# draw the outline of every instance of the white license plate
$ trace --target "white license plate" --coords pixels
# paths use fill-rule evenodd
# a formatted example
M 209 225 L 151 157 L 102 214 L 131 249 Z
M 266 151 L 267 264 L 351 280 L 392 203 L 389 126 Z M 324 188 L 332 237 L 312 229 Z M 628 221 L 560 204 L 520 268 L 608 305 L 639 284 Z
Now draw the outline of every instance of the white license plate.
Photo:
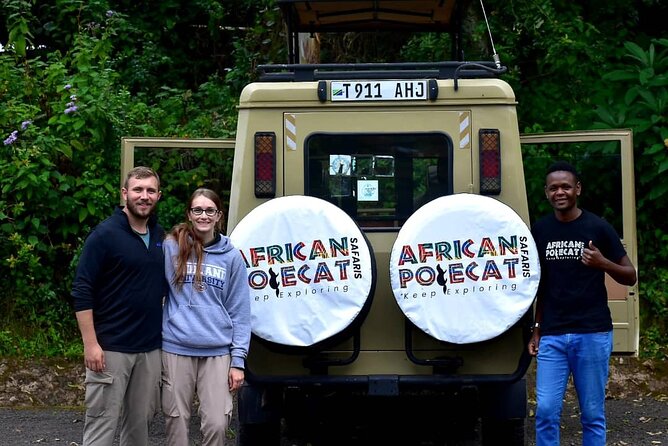
M 335 102 L 342 101 L 381 101 L 396 100 L 405 101 L 428 100 L 428 82 L 425 80 L 381 80 L 379 81 L 331 81 L 331 101 Z

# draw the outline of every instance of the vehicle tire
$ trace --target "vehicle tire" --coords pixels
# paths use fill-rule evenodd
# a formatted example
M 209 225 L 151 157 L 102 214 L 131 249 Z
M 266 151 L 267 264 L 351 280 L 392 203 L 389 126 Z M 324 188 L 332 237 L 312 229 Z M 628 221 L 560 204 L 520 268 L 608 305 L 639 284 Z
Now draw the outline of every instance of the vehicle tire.
M 437 198 L 421 207 L 409 217 L 399 231 L 390 254 L 390 281 L 396 302 L 408 320 L 426 334 L 441 341 L 457 344 L 472 344 L 496 338 L 511 329 L 529 310 L 535 299 L 540 277 L 538 253 L 529 228 L 519 215 L 509 206 L 493 198 L 479 195 L 462 193 Z M 457 273 L 458 279 L 449 268 L 455 265 L 436 260 L 442 255 L 446 259 L 487 255 L 485 246 L 493 240 L 498 240 L 498 247 L 491 247 L 495 258 L 482 260 L 484 267 L 472 259 L 457 264 L 456 269 L 466 268 L 467 273 Z M 479 276 L 472 270 L 489 267 L 498 272 L 497 279 L 501 279 L 493 290 L 479 286 Z M 435 249 L 419 261 L 415 255 L 426 240 L 452 240 L 437 243 L 443 250 L 442 254 L 434 254 L 437 245 L 427 245 Z M 504 271 L 496 263 L 512 265 L 521 263 L 528 273 L 515 274 L 514 267 Z M 479 251 L 463 254 L 465 244 L 481 245 Z M 460 245 L 462 252 L 453 256 L 444 251 Z M 432 296 L 425 299 L 416 296 Z
M 363 321 L 370 308 L 376 282 L 375 257 L 370 243 L 357 223 L 339 207 L 325 200 L 311 196 L 291 195 L 272 199 L 255 208 L 240 221 L 230 235 L 231 242 L 247 259 L 252 257 L 251 251 L 259 247 L 271 246 L 281 251 L 268 257 L 281 258 L 278 262 L 267 260 L 263 254 L 249 266 L 249 282 L 256 276 L 260 281 L 250 294 L 252 333 L 272 349 L 296 352 L 316 351 L 350 338 Z M 320 279 L 314 280 L 313 274 L 327 276 L 327 287 L 318 285 Z M 283 268 L 289 269 L 289 279 L 281 280 Z M 302 249 L 314 251 L 310 256 L 301 254 Z
M 527 446 L 525 418 L 498 420 L 499 419 L 484 418 L 482 421 L 482 446 Z
M 273 446 L 279 446 L 281 441 L 280 424 L 278 421 L 270 421 L 272 422 L 256 423 L 251 424 L 241 423 L 239 424 L 237 436 L 237 446 L 256 446 L 260 445 Z

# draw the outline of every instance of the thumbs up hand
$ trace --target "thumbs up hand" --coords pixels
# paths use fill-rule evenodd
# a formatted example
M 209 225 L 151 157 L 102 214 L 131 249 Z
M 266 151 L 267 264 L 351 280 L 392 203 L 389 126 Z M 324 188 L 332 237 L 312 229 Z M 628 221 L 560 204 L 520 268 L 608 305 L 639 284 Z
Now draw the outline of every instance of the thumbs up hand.
M 600 251 L 593 243 L 594 242 L 590 240 L 587 248 L 586 246 L 583 250 L 581 262 L 587 266 L 595 268 L 603 268 L 606 260 Z

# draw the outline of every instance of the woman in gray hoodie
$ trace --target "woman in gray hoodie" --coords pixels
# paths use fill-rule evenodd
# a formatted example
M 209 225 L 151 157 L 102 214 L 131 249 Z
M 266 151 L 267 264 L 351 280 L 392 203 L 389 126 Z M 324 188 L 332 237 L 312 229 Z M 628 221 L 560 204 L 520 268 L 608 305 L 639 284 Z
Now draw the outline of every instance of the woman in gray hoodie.
M 162 408 L 165 416 L 168 446 L 187 446 L 193 395 L 197 392 L 200 405 L 201 428 L 204 446 L 223 445 L 232 410 L 232 393 L 242 385 L 244 378 L 244 364 L 250 340 L 250 302 L 246 268 L 240 253 L 220 231 L 223 218 L 219 196 L 211 190 L 202 188 L 192 194 L 186 210 L 186 222 L 173 227 L 164 243 L 165 271 L 169 289 L 163 312 L 162 377 Z M 227 377 L 227 382 L 221 382 L 222 377 Z

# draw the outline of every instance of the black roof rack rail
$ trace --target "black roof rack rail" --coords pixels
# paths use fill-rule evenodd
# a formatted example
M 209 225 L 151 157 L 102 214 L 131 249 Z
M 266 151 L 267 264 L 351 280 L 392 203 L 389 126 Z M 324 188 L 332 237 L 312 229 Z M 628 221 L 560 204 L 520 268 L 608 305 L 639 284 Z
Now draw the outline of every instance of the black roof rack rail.
M 506 72 L 506 67 L 498 69 L 494 62 L 487 61 L 465 62 L 450 61 L 446 62 L 392 63 L 325 64 L 281 64 L 259 65 L 257 69 L 260 73 L 259 80 L 263 82 L 296 82 L 330 80 L 391 79 L 446 79 L 471 78 L 488 78 L 495 77 Z

